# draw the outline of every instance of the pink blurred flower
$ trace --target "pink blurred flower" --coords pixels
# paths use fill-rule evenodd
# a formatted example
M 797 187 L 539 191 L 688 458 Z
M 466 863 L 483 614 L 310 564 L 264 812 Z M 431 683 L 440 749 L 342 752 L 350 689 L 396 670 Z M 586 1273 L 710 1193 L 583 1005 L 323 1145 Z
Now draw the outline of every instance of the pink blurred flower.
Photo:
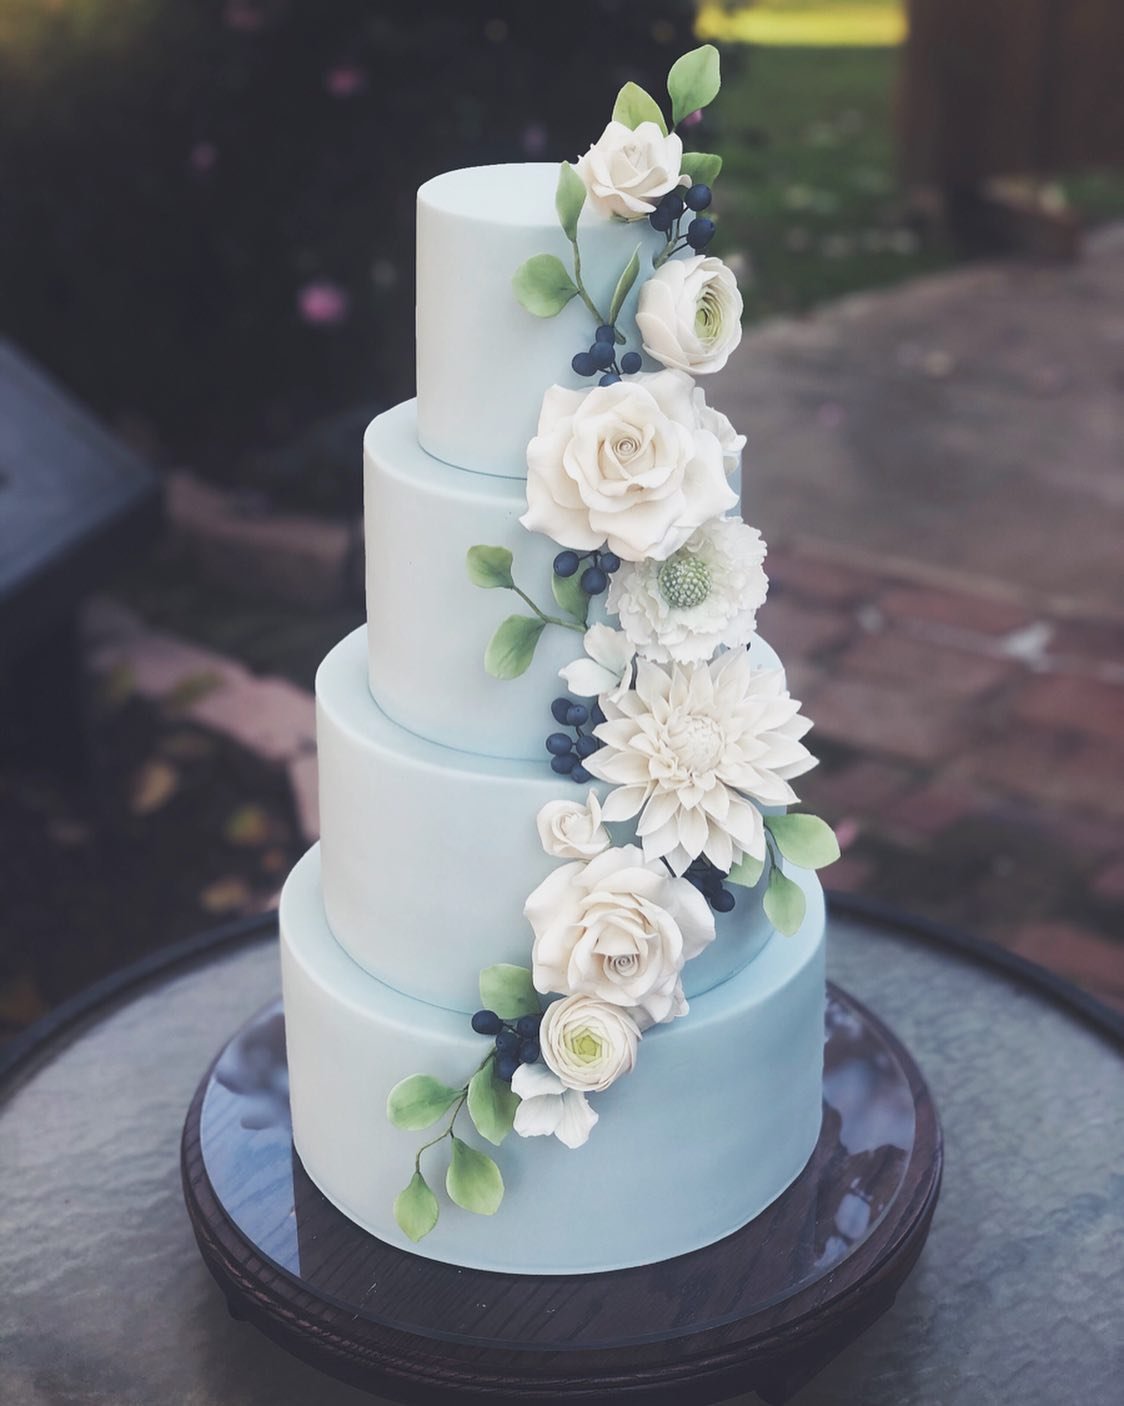
M 347 320 L 350 310 L 350 297 L 344 289 L 331 281 L 322 279 L 310 282 L 299 290 L 297 297 L 299 316 L 308 324 L 318 326 L 330 326 L 337 325 Z
M 227 0 L 223 14 L 223 22 L 228 28 L 245 33 L 259 32 L 264 27 L 266 16 L 263 8 L 253 0 Z
M 218 152 L 213 143 L 206 141 L 200 141 L 193 146 L 189 154 L 189 163 L 193 170 L 201 174 L 209 172 L 217 162 Z
M 701 108 L 685 116 L 680 125 L 686 127 L 692 127 L 697 125 L 703 121 L 703 114 Z
M 363 69 L 353 64 L 340 64 L 327 71 L 324 77 L 324 87 L 330 96 L 343 99 L 355 96 L 365 91 L 367 84 L 367 75 Z
M 547 142 L 547 132 L 542 123 L 532 122 L 525 127 L 522 134 L 522 145 L 525 152 L 529 155 L 539 155 L 545 150 Z

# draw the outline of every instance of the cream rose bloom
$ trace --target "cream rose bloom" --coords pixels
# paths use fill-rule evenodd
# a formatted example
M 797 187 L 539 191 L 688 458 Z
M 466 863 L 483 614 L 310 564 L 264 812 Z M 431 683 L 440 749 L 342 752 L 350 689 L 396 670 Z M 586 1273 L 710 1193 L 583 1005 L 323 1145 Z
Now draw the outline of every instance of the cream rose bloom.
M 610 121 L 599 139 L 577 163 L 576 169 L 586 186 L 590 201 L 601 215 L 632 221 L 645 218 L 653 211 L 660 198 L 678 185 L 687 183 L 687 178 L 680 175 L 683 142 L 675 133 L 665 135 L 656 123 L 647 120 L 633 130 L 618 121 Z
M 740 467 L 742 454 L 746 444 L 746 436 L 737 433 L 728 417 L 722 412 L 707 404 L 702 386 L 695 386 L 692 395 L 699 427 L 713 433 L 721 444 L 727 475 L 732 474 Z
M 590 1092 L 602 1091 L 633 1068 L 640 1034 L 637 1024 L 626 1011 L 591 996 L 579 994 L 568 996 L 547 1006 L 540 1029 L 540 1042 L 543 1061 L 566 1088 Z
M 733 507 L 738 499 L 727 481 L 723 447 L 715 432 L 702 427 L 690 378 L 663 371 L 584 391 L 552 386 L 544 398 L 536 436 L 528 447 L 527 511 L 519 520 L 528 530 L 542 533 L 564 546 L 588 552 L 605 544 L 624 560 L 664 559 L 679 548 L 699 525 Z
M 601 807 L 596 793 L 590 790 L 585 804 L 569 800 L 550 801 L 541 808 L 537 817 L 537 829 L 544 851 L 551 857 L 569 860 L 590 860 L 609 848 L 610 839 L 601 822 Z
M 729 356 L 741 340 L 742 299 L 732 272 L 719 258 L 701 255 L 692 258 L 668 260 L 640 289 L 636 318 L 646 353 L 667 367 L 680 369 L 696 375 L 717 372 L 724 367 Z
M 690 882 L 670 876 L 663 864 L 646 862 L 639 847 L 633 845 L 607 850 L 587 864 L 574 863 L 555 870 L 528 898 L 524 911 L 534 931 L 533 977 L 536 990 L 593 996 L 611 1005 L 629 1009 L 641 1030 L 687 1012 L 680 976 L 684 963 L 699 954 L 715 937 L 714 917 L 706 900 Z

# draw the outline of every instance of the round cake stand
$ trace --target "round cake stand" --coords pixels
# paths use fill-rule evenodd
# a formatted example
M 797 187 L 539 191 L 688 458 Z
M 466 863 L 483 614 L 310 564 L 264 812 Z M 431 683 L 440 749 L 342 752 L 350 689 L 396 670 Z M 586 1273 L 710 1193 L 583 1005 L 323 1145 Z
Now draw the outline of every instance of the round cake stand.
M 310 1364 L 362 1388 L 404 1403 L 597 1401 L 711 1404 L 752 1389 L 770 1403 L 782 1403 L 889 1307 L 925 1243 L 938 1194 L 943 1160 L 939 1120 L 921 1072 L 897 1038 L 853 997 L 829 985 L 826 1012 L 824 1118 L 819 1143 L 802 1175 L 775 1203 L 743 1229 L 710 1247 L 650 1266 L 586 1276 L 507 1275 L 449 1266 L 390 1247 L 350 1223 L 313 1187 L 291 1145 L 282 1006 L 273 1002 L 232 1037 L 200 1085 L 187 1115 L 182 1142 L 182 1176 L 187 1207 L 203 1258 L 225 1293 L 231 1311 Z

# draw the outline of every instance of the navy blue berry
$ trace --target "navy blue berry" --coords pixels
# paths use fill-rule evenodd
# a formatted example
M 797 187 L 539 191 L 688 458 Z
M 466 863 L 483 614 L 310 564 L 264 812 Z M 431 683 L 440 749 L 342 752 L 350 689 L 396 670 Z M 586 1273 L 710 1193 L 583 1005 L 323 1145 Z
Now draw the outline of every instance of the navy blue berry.
M 496 1056 L 494 1067 L 497 1077 L 506 1082 L 510 1082 L 520 1063 L 517 1053 L 503 1053 Z
M 571 364 L 573 371 L 578 375 L 584 377 L 594 376 L 598 368 L 588 351 L 581 351 L 574 355 Z
M 589 595 L 598 595 L 605 591 L 608 583 L 607 573 L 601 568 L 596 566 L 590 566 L 582 574 L 580 582 L 582 590 Z
M 621 379 L 620 375 L 612 372 L 608 372 L 599 379 L 599 385 L 603 387 L 618 383 Z
M 670 228 L 673 218 L 671 211 L 660 205 L 649 215 L 649 222 L 652 228 L 661 233 L 666 233 Z
M 735 897 L 728 889 L 718 888 L 712 894 L 708 895 L 711 906 L 719 913 L 726 913 L 732 911 L 735 906 Z
M 621 564 L 621 560 L 618 555 L 610 551 L 601 551 L 598 557 L 598 564 L 605 572 L 611 574 L 620 569 Z
M 586 768 L 579 763 L 574 765 L 569 773 L 572 780 L 579 784 L 585 784 L 591 780 L 591 773 L 586 770 Z
M 708 208 L 711 203 L 712 197 L 711 189 L 705 184 L 701 183 L 692 186 L 685 195 L 685 205 L 693 211 L 700 212 Z
M 573 703 L 571 699 L 567 697 L 561 697 L 554 700 L 551 705 L 551 713 L 554 718 L 559 724 L 566 725 L 567 723 L 568 712 Z
M 615 357 L 615 348 L 611 342 L 598 341 L 593 343 L 589 350 L 589 355 L 595 366 L 600 370 L 604 370 L 611 365 Z
M 550 763 L 552 770 L 561 775 L 572 775 L 578 761 L 577 754 L 571 751 L 566 754 L 553 755 Z
M 686 234 L 687 243 L 697 251 L 706 247 L 714 237 L 716 227 L 714 221 L 704 217 L 698 217 L 689 224 Z
M 575 703 L 569 708 L 566 720 L 567 725 L 573 727 L 579 727 L 584 725 L 588 721 L 589 711 L 585 705 L 580 703 Z
M 553 564 L 554 572 L 561 577 L 571 577 L 577 572 L 580 561 L 577 553 L 571 550 L 564 550 L 555 557 Z
M 583 759 L 593 754 L 600 746 L 599 740 L 590 735 L 582 735 L 576 740 L 575 749 L 579 757 Z
M 563 733 L 553 733 L 546 738 L 546 750 L 556 757 L 563 756 L 571 750 L 573 744 L 571 738 Z
M 503 1028 L 501 1019 L 495 1011 L 483 1009 L 474 1013 L 471 1019 L 471 1026 L 476 1033 L 488 1035 L 495 1035 Z
M 495 1045 L 497 1054 L 516 1053 L 519 1042 L 519 1037 L 513 1030 L 503 1027 L 496 1036 Z
M 611 345 L 615 342 L 615 329 L 612 325 L 604 324 L 597 328 L 595 335 L 595 343 L 607 343 Z
M 540 1056 L 540 1045 L 537 1038 L 528 1038 L 521 1043 L 518 1049 L 518 1057 L 521 1063 L 528 1064 L 537 1062 Z
M 673 189 L 665 194 L 661 200 L 659 208 L 666 210 L 673 221 L 683 213 L 685 203 L 683 194 L 677 189 Z
M 642 363 L 641 355 L 635 351 L 630 351 L 623 355 L 620 362 L 621 371 L 626 374 L 634 374 L 640 370 Z
M 537 1036 L 542 1020 L 542 1013 L 529 1013 L 518 1018 L 515 1024 L 516 1032 L 525 1039 Z

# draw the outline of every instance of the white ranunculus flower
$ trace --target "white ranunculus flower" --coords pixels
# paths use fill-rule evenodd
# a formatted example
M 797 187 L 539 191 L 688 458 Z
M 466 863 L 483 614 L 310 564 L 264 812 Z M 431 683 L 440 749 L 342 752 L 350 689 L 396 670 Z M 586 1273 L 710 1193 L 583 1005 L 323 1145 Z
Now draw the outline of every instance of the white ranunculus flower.
M 689 182 L 681 175 L 682 141 L 674 132 L 665 136 L 656 123 L 647 121 L 632 129 L 617 121 L 610 121 L 599 139 L 577 163 L 576 169 L 586 186 L 591 203 L 601 215 L 632 221 L 645 218 L 654 210 L 661 197 L 677 186 Z
M 606 608 L 617 615 L 630 649 L 651 661 L 687 663 L 710 659 L 718 649 L 745 647 L 756 630 L 756 611 L 764 603 L 769 583 L 762 566 L 767 550 L 759 532 L 735 517 L 722 517 L 701 526 L 680 550 L 663 562 L 625 563 L 612 578 Z M 612 700 L 619 703 L 622 693 L 615 693 Z
M 569 995 L 548 1005 L 539 1031 L 542 1057 L 547 1066 L 567 1088 L 590 1092 L 602 1091 L 633 1068 L 640 1031 L 630 1014 L 618 1007 L 585 994 Z
M 569 1088 L 542 1063 L 521 1064 L 511 1079 L 511 1088 L 521 1100 L 514 1117 L 514 1130 L 521 1137 L 554 1135 L 566 1146 L 573 1149 L 585 1143 L 599 1116 L 589 1105 L 585 1094 L 576 1088 Z
M 700 427 L 714 434 L 722 447 L 726 471 L 729 476 L 740 467 L 742 454 L 746 444 L 746 436 L 737 433 L 728 417 L 717 409 L 708 405 L 702 387 L 694 386 L 693 398 Z
M 623 560 L 664 559 L 680 547 L 700 524 L 736 506 L 737 498 L 727 481 L 723 447 L 716 434 L 700 425 L 690 380 L 664 371 L 582 391 L 552 386 L 544 397 L 537 434 L 528 447 L 527 511 L 519 520 L 528 530 L 542 533 L 564 546 L 587 552 L 606 545 Z
M 714 917 L 706 900 L 688 880 L 671 877 L 663 864 L 647 862 L 639 847 L 631 845 L 607 850 L 586 864 L 574 863 L 555 870 L 528 898 L 524 911 L 534 931 L 533 978 L 537 991 L 589 996 L 630 1011 L 640 1029 L 678 1017 L 687 1010 L 680 977 L 684 963 L 697 955 L 715 936 Z
M 607 720 L 594 729 L 603 746 L 582 763 L 593 775 L 618 787 L 603 803 L 602 814 L 609 823 L 640 817 L 637 830 L 647 860 L 665 859 L 677 875 L 702 853 L 724 874 L 746 854 L 763 861 L 766 849 L 761 806 L 785 806 L 798 800 L 788 781 L 814 767 L 816 761 L 800 741 L 811 726 L 785 688 L 783 670 L 754 670 L 746 650 L 727 651 L 711 662 L 666 667 L 640 659 L 635 687 L 616 702 L 606 697 L 601 704 Z
M 584 641 L 586 656 L 563 667 L 559 672 L 571 692 L 580 697 L 596 697 L 607 693 L 617 698 L 630 687 L 635 649 L 623 632 L 602 624 L 595 624 L 585 632 Z
M 549 802 L 540 809 L 537 818 L 537 829 L 544 851 L 551 857 L 569 860 L 588 860 L 594 858 L 610 846 L 610 837 L 601 822 L 601 807 L 596 793 L 590 790 L 585 804 L 570 800 L 558 800 Z
M 697 375 L 720 371 L 741 339 L 742 298 L 731 270 L 717 257 L 700 255 L 692 258 L 669 260 L 641 286 L 636 316 L 645 352 L 667 367 L 680 369 Z

